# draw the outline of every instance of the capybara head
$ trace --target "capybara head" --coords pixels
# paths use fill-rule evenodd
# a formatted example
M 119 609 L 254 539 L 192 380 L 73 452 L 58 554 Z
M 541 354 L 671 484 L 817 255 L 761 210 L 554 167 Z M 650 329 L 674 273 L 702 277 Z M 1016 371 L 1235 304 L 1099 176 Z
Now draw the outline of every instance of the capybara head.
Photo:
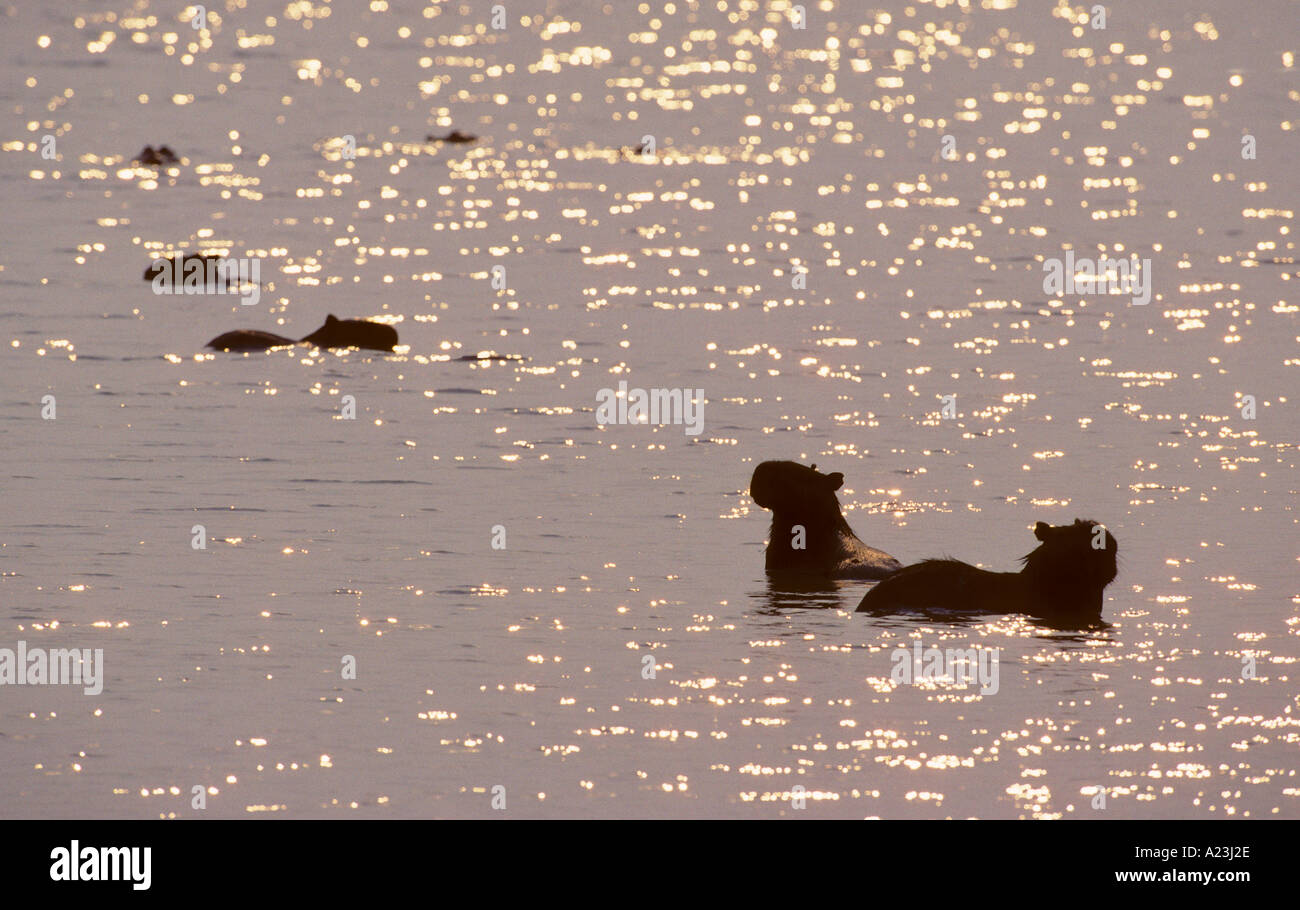
M 773 512 L 775 518 L 810 522 L 843 520 L 835 493 L 843 484 L 843 473 L 824 474 L 816 470 L 816 466 L 808 467 L 792 461 L 766 461 L 757 466 L 751 479 L 750 494 L 758 505 Z
M 756 504 L 773 512 L 772 525 L 766 555 L 766 568 L 769 573 L 810 573 L 834 577 L 883 578 L 900 569 L 902 565 L 889 554 L 866 545 L 855 535 L 842 514 L 836 492 L 843 486 L 844 476 L 838 472 L 826 474 L 792 461 L 766 461 L 757 466 L 751 478 L 750 493 Z
M 840 507 L 834 492 L 844 485 L 844 475 L 838 471 L 832 474 L 824 474 L 817 469 L 815 464 L 810 468 L 795 461 L 763 461 L 755 470 L 749 482 L 749 493 L 759 505 L 775 512 L 816 510 L 828 506 L 839 513 Z
M 388 325 L 367 320 L 357 320 L 353 319 L 341 320 L 329 313 L 323 326 L 301 340 L 306 343 L 314 344 L 320 347 L 337 348 L 354 347 L 381 350 L 393 350 L 398 342 L 398 335 L 395 329 Z
M 1117 541 L 1104 526 L 1094 521 L 1077 519 L 1072 525 L 1052 526 L 1039 521 L 1034 528 L 1034 535 L 1041 542 L 1040 546 L 1023 558 L 1026 574 L 1051 583 L 1055 587 L 1101 588 L 1113 581 L 1117 574 Z

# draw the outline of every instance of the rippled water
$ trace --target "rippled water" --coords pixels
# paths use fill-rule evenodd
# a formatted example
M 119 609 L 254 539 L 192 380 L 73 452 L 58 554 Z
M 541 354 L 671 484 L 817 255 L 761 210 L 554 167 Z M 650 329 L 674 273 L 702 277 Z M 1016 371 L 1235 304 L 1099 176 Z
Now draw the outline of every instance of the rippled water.
M 1297 459 L 1296 142 L 1300 105 L 1293 4 L 1113 3 L 1100 30 L 1087 7 L 1026 3 L 806 4 L 739 2 L 509 4 L 503 31 L 487 3 L 230 3 L 197 32 L 176 4 L 100 2 L 0 6 L 0 177 L 6 212 L 0 249 L 0 471 L 7 503 L 0 529 L 0 647 L 103 648 L 106 683 L 98 696 L 67 686 L 0 686 L 0 813 L 9 816 L 496 816 L 530 816 L 1297 817 Z M 761 570 L 769 516 L 747 496 L 748 475 L 765 459 L 795 459 L 846 475 L 840 499 L 858 536 L 908 562 L 943 553 L 1004 571 L 1032 548 L 1034 521 L 1102 520 L 1120 542 L 1120 577 L 1107 589 L 1104 630 L 1051 631 L 1017 615 L 965 621 L 854 615 L 865 581 L 794 592 L 771 588 Z M 389 320 L 402 336 L 398 352 L 201 353 L 205 340 L 239 326 L 305 336 L 329 314 Z M 261 259 L 261 298 L 153 295 L 140 275 L 153 256 L 198 249 Z M 618 386 L 704 390 L 704 427 L 598 425 L 596 396 Z M 1044 291 L 1044 259 L 1149 258 L 1152 298 Z M 998 690 L 892 678 L 895 648 L 996 648 Z M 169 144 L 183 161 L 163 169 L 130 164 L 143 144 Z M 454 128 L 480 136 L 473 144 L 425 142 Z M 483 350 L 523 360 L 463 362 Z

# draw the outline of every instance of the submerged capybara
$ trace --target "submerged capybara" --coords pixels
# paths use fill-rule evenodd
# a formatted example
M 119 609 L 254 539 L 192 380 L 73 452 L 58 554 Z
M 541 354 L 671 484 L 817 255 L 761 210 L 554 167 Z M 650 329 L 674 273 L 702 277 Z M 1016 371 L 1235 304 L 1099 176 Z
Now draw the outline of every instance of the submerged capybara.
M 426 142 L 441 142 L 458 144 L 469 143 L 477 141 L 478 136 L 453 129 L 452 131 L 442 136 L 435 136 L 431 134 L 426 136 Z
M 266 350 L 276 347 L 304 343 L 314 344 L 323 348 L 355 348 L 392 351 L 398 343 L 398 335 L 395 329 L 388 325 L 367 320 L 348 319 L 340 320 L 330 313 L 323 325 L 317 330 L 299 341 L 270 333 L 254 330 L 236 330 L 225 333 L 211 340 L 206 346 L 216 349 L 236 352 Z
M 1117 541 L 1103 526 L 1093 521 L 1077 520 L 1071 525 L 1053 526 L 1038 521 L 1033 534 L 1042 544 L 1022 559 L 1024 566 L 1020 572 L 990 572 L 953 559 L 929 559 L 902 569 L 867 591 L 856 611 L 886 612 L 902 608 L 934 608 L 974 613 L 1021 613 L 1050 620 L 1081 625 L 1099 622 L 1103 604 L 1103 590 L 1117 575 Z
M 236 330 L 222 334 L 211 340 L 206 346 L 214 349 L 236 352 L 266 350 L 276 347 L 297 344 L 294 339 L 256 330 Z
M 143 280 L 153 282 L 160 277 L 163 288 L 174 284 L 181 287 L 188 271 L 202 277 L 204 285 L 215 284 L 228 286 L 237 282 L 238 275 L 227 271 L 227 260 L 223 254 L 213 253 L 181 253 L 152 260 L 144 270 Z
M 751 479 L 750 494 L 758 505 L 773 512 L 769 543 L 766 552 L 766 570 L 773 574 L 819 575 L 829 577 L 876 579 L 884 578 L 901 568 L 901 563 L 888 554 L 867 545 L 856 536 L 842 514 L 836 493 L 844 481 L 842 473 L 824 474 L 793 461 L 766 461 L 757 466 Z
M 135 163 L 146 166 L 162 166 L 179 163 L 179 158 L 168 146 L 162 145 L 156 150 L 147 144 L 136 158 Z
M 398 342 L 398 335 L 395 329 L 386 324 L 364 320 L 350 319 L 340 320 L 330 313 L 322 327 L 300 340 L 306 343 L 314 344 L 323 348 L 342 348 L 353 347 L 378 350 L 393 350 Z

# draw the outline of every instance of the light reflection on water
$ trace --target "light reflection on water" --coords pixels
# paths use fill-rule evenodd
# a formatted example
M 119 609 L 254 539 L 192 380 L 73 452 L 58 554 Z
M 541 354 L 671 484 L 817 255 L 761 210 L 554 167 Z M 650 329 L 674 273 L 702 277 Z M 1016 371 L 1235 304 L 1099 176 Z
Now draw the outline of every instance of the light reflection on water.
M 2 720 L 15 771 L 0 787 L 10 814 L 189 815 L 191 786 L 208 787 L 209 815 L 488 815 L 499 784 L 511 815 L 1159 816 L 1296 816 L 1296 475 L 1295 171 L 1290 155 L 1300 86 L 1282 2 L 1235 12 L 1171 2 L 1111 11 L 1106 30 L 1092 30 L 1085 7 L 922 3 L 888 10 L 808 5 L 807 29 L 792 29 L 790 3 L 672 3 L 546 10 L 494 32 L 471 7 L 249 3 L 193 31 L 178 8 L 97 6 L 67 18 L 18 7 L 5 29 L 15 48 L 0 151 L 6 189 L 26 218 L 0 252 L 9 518 L 0 529 L 0 582 L 12 641 L 104 646 L 110 679 L 102 698 L 75 700 L 57 687 L 9 691 Z M 758 577 L 767 518 L 742 488 L 754 465 L 773 457 L 845 472 L 844 513 L 861 537 L 906 561 L 945 554 L 1006 571 L 1030 548 L 1033 521 L 1103 520 L 1120 541 L 1121 576 L 1106 590 L 1105 629 L 1052 630 L 1023 618 L 854 615 L 863 582 L 791 587 Z M 238 326 L 305 336 L 330 313 L 392 322 L 403 340 L 396 354 L 287 348 L 247 356 L 199 353 L 204 340 Z M 201 250 L 262 259 L 261 300 L 152 296 L 138 274 L 151 257 Z M 625 379 L 639 386 L 705 389 L 705 428 L 597 426 L 594 393 Z M 1153 298 L 1044 292 L 1044 260 L 1065 256 L 1150 259 Z M 998 649 L 1000 690 L 891 680 L 892 651 L 923 646 Z M 167 142 L 182 160 L 164 168 L 132 164 L 139 147 Z M 57 422 L 31 420 L 36 401 L 58 394 Z M 473 144 L 426 141 L 455 128 L 479 135 Z M 193 524 L 207 526 L 208 550 L 190 550 Z

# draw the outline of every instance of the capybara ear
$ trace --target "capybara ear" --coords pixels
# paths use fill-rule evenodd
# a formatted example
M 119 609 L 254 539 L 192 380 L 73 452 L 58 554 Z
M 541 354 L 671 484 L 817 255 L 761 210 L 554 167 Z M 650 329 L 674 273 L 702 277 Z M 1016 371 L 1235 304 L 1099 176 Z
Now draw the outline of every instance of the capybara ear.
M 1044 522 L 1041 521 L 1036 523 L 1034 530 L 1034 534 L 1037 539 L 1041 541 L 1045 541 L 1048 534 L 1052 529 L 1052 527 Z
M 832 491 L 838 490 L 843 485 L 844 479 L 842 472 L 836 472 L 825 476 L 825 482 L 828 488 Z

